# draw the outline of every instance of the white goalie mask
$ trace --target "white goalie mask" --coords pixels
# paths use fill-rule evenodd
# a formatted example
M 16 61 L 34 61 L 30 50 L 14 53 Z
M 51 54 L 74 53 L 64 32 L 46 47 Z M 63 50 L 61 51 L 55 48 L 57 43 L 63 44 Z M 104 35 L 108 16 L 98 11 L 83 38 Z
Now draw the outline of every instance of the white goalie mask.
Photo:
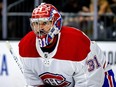
M 62 25 L 62 20 L 61 16 L 57 10 L 54 6 L 50 4 L 44 4 L 46 3 L 39 5 L 38 7 L 34 9 L 32 13 L 32 17 L 30 19 L 30 24 L 32 29 L 35 33 L 39 40 L 39 43 L 41 47 L 44 47 L 50 44 L 50 42 L 54 37 L 54 36 L 60 32 Z M 47 30 L 47 32 L 43 29 L 41 28 L 47 27 L 49 26 L 50 27 L 48 32 Z

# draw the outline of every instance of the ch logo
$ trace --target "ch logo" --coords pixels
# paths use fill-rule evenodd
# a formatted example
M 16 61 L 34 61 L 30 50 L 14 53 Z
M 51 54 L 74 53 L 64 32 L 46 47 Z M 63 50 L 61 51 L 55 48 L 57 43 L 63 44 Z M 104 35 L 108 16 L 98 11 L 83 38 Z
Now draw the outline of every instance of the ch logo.
M 44 73 L 39 76 L 45 84 L 48 84 L 54 86 L 62 87 L 66 87 L 70 85 L 72 83 L 67 81 L 66 80 L 62 75 L 50 73 L 49 72 L 45 72 L 47 73 Z

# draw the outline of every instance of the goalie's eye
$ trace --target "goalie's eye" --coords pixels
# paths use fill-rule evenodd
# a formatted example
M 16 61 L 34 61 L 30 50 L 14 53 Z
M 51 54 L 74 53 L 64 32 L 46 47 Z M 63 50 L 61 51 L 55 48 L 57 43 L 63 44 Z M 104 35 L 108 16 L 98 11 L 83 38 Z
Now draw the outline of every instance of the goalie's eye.
M 45 25 L 49 23 L 48 22 L 44 22 L 41 24 Z
M 48 25 L 53 21 L 44 21 L 39 23 L 41 24 L 39 25 Z
M 34 22 L 30 25 L 35 26 L 39 25 L 39 23 L 38 22 Z
M 40 23 L 36 22 L 33 22 L 32 25 L 38 25 Z
M 34 23 L 37 25 L 40 23 L 36 22 Z

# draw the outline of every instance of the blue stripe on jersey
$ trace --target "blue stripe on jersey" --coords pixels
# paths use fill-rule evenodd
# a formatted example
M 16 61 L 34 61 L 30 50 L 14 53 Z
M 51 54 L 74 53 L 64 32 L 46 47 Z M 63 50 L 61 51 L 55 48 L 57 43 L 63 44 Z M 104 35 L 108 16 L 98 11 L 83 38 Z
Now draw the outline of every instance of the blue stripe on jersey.
M 116 82 L 114 76 L 114 74 L 112 70 L 110 70 L 106 72 L 108 74 L 105 74 L 104 83 L 102 87 L 116 87 Z M 110 85 L 109 81 L 111 81 L 113 86 Z M 111 80 L 107 78 L 110 76 L 111 78 Z

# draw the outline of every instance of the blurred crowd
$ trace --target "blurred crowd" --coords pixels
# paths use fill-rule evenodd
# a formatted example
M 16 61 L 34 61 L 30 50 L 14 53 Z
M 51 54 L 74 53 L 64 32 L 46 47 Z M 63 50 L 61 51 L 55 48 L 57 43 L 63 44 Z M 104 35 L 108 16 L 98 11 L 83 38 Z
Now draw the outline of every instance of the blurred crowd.
M 56 0 L 43 0 L 43 2 L 50 3 L 57 7 L 59 11 L 64 13 L 68 13 L 70 14 L 68 16 L 64 15 L 63 14 L 64 22 L 63 20 L 64 25 L 68 25 L 74 27 L 75 27 L 83 31 L 91 38 L 93 37 L 93 22 L 94 18 L 92 14 L 94 13 L 94 0 L 60 0 L 62 1 Z M 116 40 L 116 15 L 116 0 L 98 0 L 97 6 L 98 14 L 98 18 L 97 16 L 98 22 L 98 31 L 97 33 L 99 34 L 98 37 L 99 40 L 104 40 L 108 39 L 112 40 L 112 38 Z M 29 15 L 27 16 L 8 16 L 8 26 L 7 24 L 8 30 L 8 38 L 6 39 L 19 39 L 24 36 L 27 32 L 31 30 L 30 28 L 29 19 L 30 16 Z M 18 4 L 14 7 L 10 9 L 9 8 L 9 12 L 30 12 L 31 14 L 33 7 L 34 9 L 34 0 L 29 0 L 31 1 L 26 0 L 22 0 L 22 2 Z M 1 16 L 0 19 L 0 39 L 2 39 L 2 26 L 1 28 L 2 20 L 2 15 L 0 15 Z M 13 3 L 17 1 L 15 0 L 7 0 L 8 5 L 12 4 Z M 1 0 L 0 7 L 0 11 L 2 11 L 2 2 Z M 89 12 L 89 15 L 85 15 L 85 13 L 88 14 Z M 70 15 L 72 12 L 73 14 L 74 15 Z

